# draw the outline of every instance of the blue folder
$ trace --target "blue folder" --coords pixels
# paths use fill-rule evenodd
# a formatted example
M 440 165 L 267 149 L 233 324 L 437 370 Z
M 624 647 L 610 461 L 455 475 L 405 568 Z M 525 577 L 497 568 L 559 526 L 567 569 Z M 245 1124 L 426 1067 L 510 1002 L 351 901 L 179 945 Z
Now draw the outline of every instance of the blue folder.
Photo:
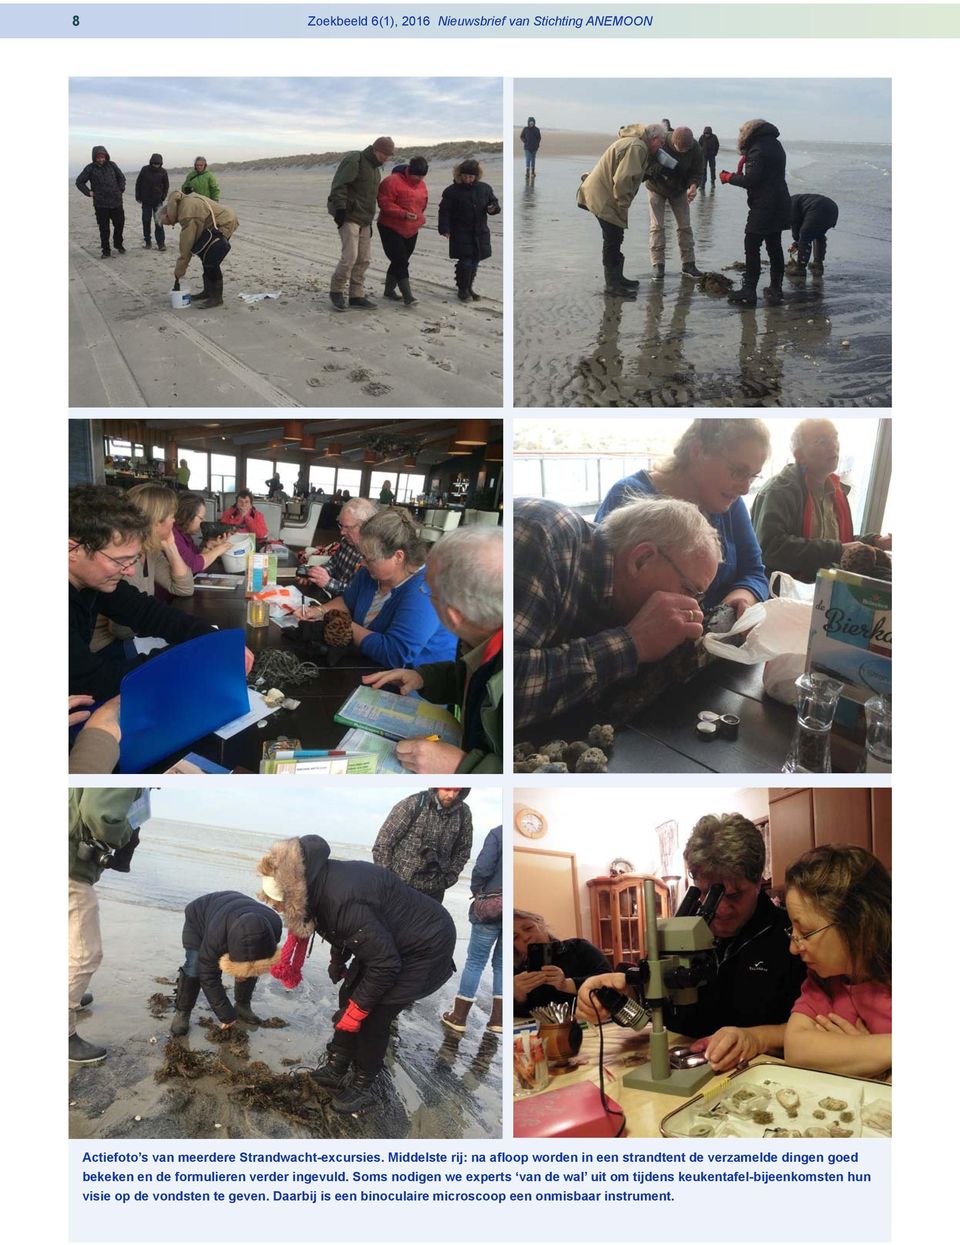
M 245 631 L 238 629 L 211 632 L 164 650 L 125 676 L 121 683 L 120 720 L 121 737 L 118 773 L 137 773 L 249 711 L 244 659 Z

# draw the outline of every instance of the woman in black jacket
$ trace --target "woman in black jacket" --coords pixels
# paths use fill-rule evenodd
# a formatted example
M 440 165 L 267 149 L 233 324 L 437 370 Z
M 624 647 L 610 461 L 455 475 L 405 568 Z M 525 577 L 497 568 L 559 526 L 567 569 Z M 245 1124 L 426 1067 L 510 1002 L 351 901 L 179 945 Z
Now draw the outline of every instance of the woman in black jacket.
M 332 1108 L 346 1114 L 356 1113 L 376 1103 L 373 1084 L 382 1068 L 392 1021 L 405 1006 L 436 991 L 456 971 L 452 958 L 457 936 L 453 920 L 440 904 L 414 890 L 387 869 L 367 862 L 331 860 L 329 844 L 316 834 L 276 842 L 257 867 L 264 881 L 260 897 L 283 914 L 290 936 L 275 974 L 289 986 L 299 982 L 298 966 L 315 934 L 331 944 L 330 980 L 341 983 L 333 1036 L 327 1046 L 327 1057 L 312 1074 L 317 1083 L 333 1091 Z
M 741 288 L 728 296 L 728 302 L 739 305 L 756 306 L 756 292 L 761 272 L 760 247 L 765 245 L 770 264 L 770 284 L 764 292 L 769 303 L 782 303 L 782 286 L 785 263 L 780 233 L 791 226 L 791 201 L 785 177 L 786 155 L 779 141 L 779 130 L 766 120 L 756 119 L 744 123 L 739 130 L 738 148 L 742 156 L 737 172 L 721 171 L 721 183 L 744 187 L 747 191 L 748 215 L 745 230 L 745 270 Z
M 479 163 L 473 159 L 460 162 L 453 170 L 453 183 L 443 191 L 438 212 L 438 232 L 449 241 L 449 256 L 457 261 L 455 268 L 458 296 L 461 301 L 478 300 L 481 296 L 474 291 L 473 284 L 479 263 L 491 256 L 492 252 L 488 216 L 499 214 L 502 209 L 491 187 L 481 180 L 484 171 Z
M 602 951 L 585 939 L 573 938 L 560 941 L 551 933 L 542 915 L 514 908 L 514 1015 L 529 1015 L 532 1009 L 552 1003 L 574 1004 L 580 983 L 591 975 L 608 971 L 609 963 Z M 536 944 L 536 955 L 530 950 Z
M 173 1036 L 184 1036 L 189 1029 L 190 1015 L 202 989 L 222 1028 L 228 1028 L 238 1019 L 249 1025 L 260 1024 L 251 1007 L 257 976 L 267 972 L 280 958 L 278 946 L 282 931 L 282 920 L 268 907 L 243 893 L 228 891 L 203 895 L 186 906 L 182 941 L 185 951 L 185 962 L 179 971 L 175 996 L 176 1013 L 170 1028 Z M 235 1006 L 231 1004 L 223 986 L 222 973 L 235 977 L 234 995 Z

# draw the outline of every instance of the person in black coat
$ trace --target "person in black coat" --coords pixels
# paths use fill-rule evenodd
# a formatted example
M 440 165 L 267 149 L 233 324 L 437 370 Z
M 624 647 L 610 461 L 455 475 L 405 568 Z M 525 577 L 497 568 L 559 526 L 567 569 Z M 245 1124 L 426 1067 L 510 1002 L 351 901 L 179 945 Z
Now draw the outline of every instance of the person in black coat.
M 185 951 L 185 962 L 179 971 L 175 996 L 175 1013 L 170 1032 L 179 1038 L 188 1032 L 191 1013 L 202 989 L 223 1030 L 231 1027 L 238 1019 L 253 1027 L 261 1022 L 250 1007 L 258 976 L 268 971 L 281 959 L 278 946 L 282 932 L 282 922 L 278 915 L 262 903 L 237 891 L 224 891 L 202 895 L 186 906 L 182 940 Z M 231 1004 L 223 985 L 223 973 L 235 977 L 234 995 L 235 1006 Z
M 113 226 L 113 244 L 118 253 L 124 254 L 123 237 L 125 218 L 122 195 L 126 187 L 125 175 L 110 158 L 108 150 L 102 145 L 92 147 L 91 160 L 76 178 L 75 185 L 81 193 L 93 200 L 96 218 L 101 240 L 102 258 L 110 257 L 110 227 Z
M 449 241 L 449 256 L 457 261 L 455 268 L 458 296 L 461 301 L 477 300 L 481 297 L 472 288 L 479 263 L 492 255 L 490 232 L 487 217 L 501 213 L 500 205 L 491 187 L 481 180 L 483 173 L 482 166 L 475 160 L 469 159 L 461 162 L 453 168 L 453 183 L 443 191 L 438 212 L 438 232 Z
M 149 163 L 141 168 L 135 187 L 135 198 L 141 205 L 145 249 L 151 249 L 151 220 L 153 224 L 158 250 L 165 251 L 165 231 L 158 218 L 169 192 L 169 178 L 167 172 L 163 167 L 163 158 L 161 154 L 155 153 L 151 155 Z
M 453 920 L 440 904 L 410 887 L 390 871 L 368 862 L 331 860 L 329 843 L 317 835 L 277 841 L 257 867 L 264 884 L 259 896 L 282 913 L 290 935 L 276 975 L 288 985 L 296 984 L 307 941 L 317 935 L 331 944 L 330 980 L 341 983 L 332 1039 L 327 1046 L 327 1056 L 312 1075 L 318 1084 L 333 1091 L 332 1108 L 351 1115 L 375 1104 L 374 1083 L 383 1066 L 392 1021 L 404 1007 L 437 991 L 456 970 L 452 958 L 457 935 Z
M 782 303 L 782 285 L 785 263 L 780 233 L 791 225 L 791 204 L 785 176 L 786 158 L 777 127 L 761 118 L 741 125 L 737 146 L 742 156 L 737 172 L 721 171 L 720 182 L 745 188 L 747 192 L 748 214 L 745 230 L 745 270 L 741 289 L 728 296 L 728 301 L 737 305 L 756 306 L 756 293 L 761 271 L 760 248 L 765 245 L 770 264 L 770 284 L 764 292 L 770 303 Z
M 704 166 L 700 184 L 701 189 L 705 189 L 708 170 L 710 175 L 711 185 L 715 185 L 716 179 L 716 158 L 719 152 L 719 139 L 713 132 L 711 126 L 705 126 L 703 132 L 698 141 L 704 157 Z
M 536 177 L 536 156 L 542 141 L 541 129 L 536 125 L 535 117 L 530 116 L 527 121 L 527 125 L 521 130 L 520 140 L 524 150 L 525 164 L 525 178 L 531 179 Z
M 791 196 L 791 228 L 793 243 L 790 248 L 791 255 L 795 253 L 795 275 L 803 276 L 813 253 L 811 272 L 822 274 L 827 247 L 826 232 L 838 224 L 839 208 L 835 201 L 823 195 L 811 193 Z
M 609 962 L 603 952 L 587 940 L 579 938 L 557 940 L 549 930 L 542 915 L 515 908 L 513 916 L 514 960 L 514 1015 L 529 1015 L 532 1009 L 552 1003 L 567 1004 L 575 1003 L 580 985 L 586 978 L 609 972 Z

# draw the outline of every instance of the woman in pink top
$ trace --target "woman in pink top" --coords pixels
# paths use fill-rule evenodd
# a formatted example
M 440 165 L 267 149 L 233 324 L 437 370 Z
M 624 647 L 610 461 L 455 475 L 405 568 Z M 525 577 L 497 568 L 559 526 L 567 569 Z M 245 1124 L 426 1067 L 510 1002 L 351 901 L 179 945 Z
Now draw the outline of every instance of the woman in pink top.
M 237 527 L 241 531 L 249 532 L 254 534 L 258 542 L 268 540 L 268 530 L 266 518 L 254 505 L 252 492 L 248 489 L 242 489 L 236 495 L 235 504 L 223 513 L 220 518 L 221 523 Z
M 384 251 L 390 261 L 385 282 L 384 295 L 388 300 L 399 301 L 401 297 L 405 305 L 410 306 L 417 302 L 412 292 L 409 277 L 409 261 L 416 246 L 418 233 L 425 223 L 425 211 L 428 195 L 424 179 L 428 171 L 428 163 L 422 156 L 415 156 L 406 164 L 390 174 L 380 183 L 378 194 L 379 215 L 377 225 Z
M 855 1076 L 880 1077 L 892 1067 L 892 993 L 891 878 L 885 866 L 870 853 L 859 847 L 824 846 L 803 854 L 786 872 L 786 905 L 791 921 L 791 950 L 805 962 L 809 973 L 787 1024 L 784 1048 L 787 1063 Z

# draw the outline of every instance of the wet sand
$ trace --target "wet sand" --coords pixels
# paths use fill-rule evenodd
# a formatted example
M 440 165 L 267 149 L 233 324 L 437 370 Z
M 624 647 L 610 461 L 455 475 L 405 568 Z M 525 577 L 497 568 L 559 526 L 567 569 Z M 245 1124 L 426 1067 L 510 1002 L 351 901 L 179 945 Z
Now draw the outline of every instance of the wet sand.
M 825 274 L 799 283 L 786 280 L 784 305 L 740 311 L 681 277 L 675 225 L 667 212 L 665 281 L 649 282 L 647 193 L 643 188 L 634 202 L 624 245 L 626 275 L 642 281 L 637 300 L 605 299 L 602 289 L 601 236 L 595 218 L 575 206 L 576 186 L 612 137 L 545 133 L 535 180 L 525 185 L 522 160 L 515 160 L 515 405 L 519 407 L 787 407 L 886 406 L 891 400 L 891 302 L 890 147 L 815 143 L 789 146 L 787 176 L 791 193 L 818 192 L 834 198 L 840 206 L 839 226 L 829 233 Z M 747 211 L 744 191 L 718 183 L 699 195 L 690 209 L 698 267 L 740 281 L 734 263 L 743 259 L 743 229 Z M 737 157 L 728 141 L 723 141 L 716 168 L 735 168 Z
M 493 257 L 481 263 L 475 285 L 483 300 L 464 304 L 458 301 L 447 241 L 437 233 L 437 206 L 451 175 L 452 160 L 430 165 L 428 215 L 411 262 L 411 282 L 419 304 L 410 308 L 381 298 L 387 263 L 375 226 L 366 287 L 379 309 L 336 313 L 328 299 L 329 279 L 339 257 L 339 238 L 325 205 L 334 166 L 220 172 L 222 200 L 237 212 L 240 223 L 223 266 L 225 306 L 209 312 L 196 307 L 174 312 L 169 299 L 180 229 L 167 229 L 167 252 L 143 249 L 140 209 L 133 198 L 131 175 L 125 197 L 125 254 L 102 260 L 92 205 L 70 185 L 70 406 L 271 407 L 488 407 L 502 402 L 503 216 L 490 217 Z M 484 175 L 499 196 L 502 189 L 503 159 L 484 155 Z M 237 295 L 280 289 L 284 297 L 247 305 Z M 195 292 L 202 287 L 202 269 L 194 258 L 183 285 Z
M 182 911 L 187 902 L 201 894 L 226 888 L 256 894 L 255 864 L 274 836 L 153 819 L 145 825 L 130 875 L 106 872 L 98 885 L 105 960 L 92 980 L 93 1004 L 77 1023 L 82 1037 L 109 1047 L 109 1058 L 97 1065 L 70 1068 L 69 1135 L 73 1138 L 491 1138 L 501 1136 L 502 1039 L 483 1031 L 491 1000 L 491 969 L 485 970 L 466 1034 L 461 1037 L 448 1032 L 438 1019 L 455 994 L 468 940 L 469 868 L 444 900 L 457 925 L 456 973 L 438 992 L 399 1015 L 399 1035 L 390 1041 L 386 1074 L 377 1082 L 383 1105 L 357 1117 L 336 1115 L 322 1091 L 295 1111 L 252 1106 L 246 1074 L 254 1061 L 263 1061 L 273 1073 L 297 1078 L 296 1067 L 314 1068 L 324 1053 L 336 1007 L 336 988 L 327 978 L 328 947 L 318 940 L 305 966 L 302 985 L 290 992 L 269 975 L 258 980 L 252 1006 L 259 1017 L 281 1017 L 287 1027 L 250 1030 L 248 1059 L 212 1045 L 199 1021 L 213 1016 L 201 994 L 185 1044 L 191 1051 L 219 1053 L 229 1071 L 157 1083 L 154 1075 L 162 1066 L 172 1012 L 154 1018 L 147 1002 L 153 994 L 172 995 L 175 976 L 182 959 Z M 368 848 L 331 844 L 336 859 L 370 859 Z

